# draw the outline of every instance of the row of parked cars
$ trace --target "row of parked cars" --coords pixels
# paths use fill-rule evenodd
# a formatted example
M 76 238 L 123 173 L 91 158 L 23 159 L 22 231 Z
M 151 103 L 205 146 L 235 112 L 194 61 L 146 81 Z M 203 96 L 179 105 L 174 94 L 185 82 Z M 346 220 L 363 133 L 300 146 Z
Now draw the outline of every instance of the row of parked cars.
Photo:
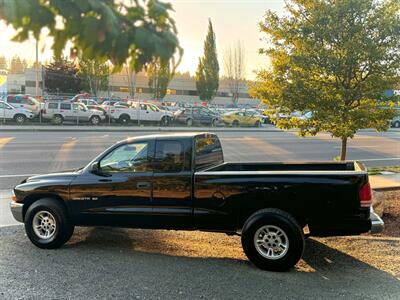
M 78 95 L 71 99 L 63 101 L 50 101 L 40 102 L 28 95 L 9 95 L 0 102 L 0 119 L 13 120 L 17 123 L 21 124 L 30 119 L 39 118 L 44 121 L 59 125 L 65 122 L 88 123 L 94 125 L 98 125 L 103 122 L 116 122 L 125 125 L 132 123 L 148 124 L 155 124 L 163 126 L 168 126 L 172 124 L 177 124 L 191 126 L 199 125 L 210 126 L 220 126 L 224 125 L 236 127 L 241 126 L 253 126 L 258 127 L 265 123 L 265 117 L 258 111 L 254 109 L 244 110 L 219 110 L 201 106 L 192 107 L 184 106 L 169 106 L 157 105 L 153 103 L 141 102 L 123 102 L 115 100 L 107 100 L 100 103 L 93 99 L 82 98 Z
M 89 123 L 93 125 L 98 125 L 104 122 L 114 122 L 126 125 L 133 123 L 138 124 L 155 124 L 163 126 L 168 126 L 172 124 L 176 124 L 190 126 L 204 126 L 259 127 L 263 124 L 270 123 L 268 117 L 264 115 L 262 110 L 250 109 L 216 108 L 212 108 L 201 106 L 190 107 L 181 105 L 167 106 L 144 102 L 122 102 L 117 99 L 107 100 L 100 103 L 93 99 L 84 97 L 78 95 L 69 100 L 59 101 L 52 100 L 41 102 L 28 95 L 9 95 L 0 100 L 0 120 L 13 120 L 18 124 L 23 124 L 28 120 L 39 118 L 44 121 L 59 125 L 65 122 L 73 122 L 78 124 L 85 123 Z M 282 119 L 290 117 L 294 117 L 302 119 L 307 119 L 313 117 L 311 112 L 302 113 L 298 112 L 294 112 L 289 116 L 282 114 L 278 114 L 276 119 Z M 391 122 L 391 127 L 400 128 L 400 113 Z

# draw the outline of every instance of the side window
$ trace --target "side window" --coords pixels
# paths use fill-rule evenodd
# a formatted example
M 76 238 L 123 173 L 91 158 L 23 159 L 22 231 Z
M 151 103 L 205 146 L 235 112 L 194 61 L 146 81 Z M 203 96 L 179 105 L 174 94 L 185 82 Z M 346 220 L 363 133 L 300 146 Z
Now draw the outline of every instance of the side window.
M 115 149 L 104 157 L 100 162 L 100 167 L 103 172 L 111 173 L 132 172 L 145 172 L 149 170 L 149 166 L 148 151 L 149 146 L 147 142 L 141 142 L 139 143 L 135 143 L 123 145 Z
M 58 103 L 49 103 L 48 106 L 49 109 L 57 109 L 58 107 Z
M 223 154 L 221 145 L 219 140 L 216 136 L 204 135 L 206 136 L 197 137 L 195 141 L 195 166 L 196 170 L 207 168 L 207 167 L 223 163 Z
M 69 103 L 62 103 L 61 102 L 60 109 L 69 110 L 71 109 L 71 104 Z
M 9 103 L 20 104 L 21 102 L 21 101 L 20 97 L 10 96 L 8 97 L 7 98 L 7 102 Z
M 156 144 L 155 163 L 154 172 L 179 172 L 183 171 L 184 167 L 184 154 L 183 143 L 176 141 L 157 141 Z

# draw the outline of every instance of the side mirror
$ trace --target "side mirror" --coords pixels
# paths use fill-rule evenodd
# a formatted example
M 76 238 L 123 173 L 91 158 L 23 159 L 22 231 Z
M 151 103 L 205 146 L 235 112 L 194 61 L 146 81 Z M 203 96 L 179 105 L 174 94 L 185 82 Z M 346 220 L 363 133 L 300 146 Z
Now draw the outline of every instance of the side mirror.
M 95 162 L 91 165 L 90 170 L 90 172 L 97 175 L 102 175 L 101 168 L 100 169 L 100 164 L 99 162 Z

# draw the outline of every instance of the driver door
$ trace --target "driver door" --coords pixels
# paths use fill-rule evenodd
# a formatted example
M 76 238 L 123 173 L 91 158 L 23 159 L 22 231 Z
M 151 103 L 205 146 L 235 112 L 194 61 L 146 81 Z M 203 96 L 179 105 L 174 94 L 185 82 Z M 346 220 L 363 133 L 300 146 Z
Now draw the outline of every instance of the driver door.
M 131 227 L 139 226 L 144 227 L 151 224 L 150 220 L 152 212 L 151 202 L 152 198 L 152 178 L 153 172 L 151 171 L 150 158 L 154 150 L 154 141 L 144 141 L 125 144 L 121 145 L 110 152 L 99 161 L 99 168 L 100 172 L 96 174 L 90 173 L 84 174 L 76 179 L 71 185 L 71 199 L 84 200 L 85 205 L 82 222 L 97 225 L 111 225 Z

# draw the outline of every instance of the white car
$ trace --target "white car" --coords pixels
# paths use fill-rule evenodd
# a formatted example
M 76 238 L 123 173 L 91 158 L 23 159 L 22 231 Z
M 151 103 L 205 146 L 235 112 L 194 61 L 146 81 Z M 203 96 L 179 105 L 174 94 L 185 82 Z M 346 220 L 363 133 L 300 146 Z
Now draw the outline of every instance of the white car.
M 89 122 L 93 125 L 97 125 L 105 120 L 105 113 L 101 111 L 88 109 L 83 103 L 59 102 L 46 102 L 42 117 L 45 119 L 51 120 L 53 123 L 58 125 L 63 123 L 64 121 L 83 122 Z
M 153 104 L 147 103 L 132 103 L 130 107 L 126 107 L 118 105 L 115 105 L 109 109 L 110 114 L 111 118 L 117 121 L 122 124 L 127 124 L 133 121 L 137 122 L 139 121 L 145 123 L 155 123 L 166 126 L 170 123 L 173 117 L 173 113 L 169 111 L 163 110 Z
M 18 94 L 20 95 L 9 95 L 5 97 L 5 101 L 10 104 L 14 107 L 17 107 L 27 109 L 31 111 L 37 116 L 40 112 L 42 108 L 41 103 L 34 98 L 28 95 L 22 95 Z
M 13 120 L 18 124 L 23 124 L 28 119 L 33 119 L 35 116 L 33 112 L 24 108 L 17 108 L 3 101 L 0 101 L 0 119 L 5 120 Z

